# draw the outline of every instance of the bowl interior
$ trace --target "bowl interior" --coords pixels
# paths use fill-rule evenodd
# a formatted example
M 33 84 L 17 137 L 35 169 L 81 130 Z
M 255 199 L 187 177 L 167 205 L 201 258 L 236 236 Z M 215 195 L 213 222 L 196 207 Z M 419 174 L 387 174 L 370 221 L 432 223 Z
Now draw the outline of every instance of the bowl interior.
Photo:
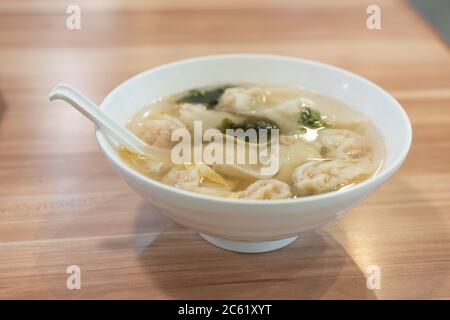
M 396 100 L 383 90 L 368 80 L 341 69 L 331 66 L 311 61 L 285 57 L 261 55 L 224 55 L 190 59 L 165 65 L 142 73 L 128 80 L 113 90 L 101 104 L 101 108 L 119 123 L 126 123 L 136 111 L 148 105 L 155 100 L 159 98 L 193 88 L 226 83 L 258 83 L 284 85 L 293 87 L 303 87 L 335 98 L 357 110 L 371 119 L 384 140 L 386 148 L 386 158 L 381 172 L 398 168 L 408 152 L 411 140 L 411 130 L 410 123 L 406 114 Z M 101 147 L 115 149 L 115 145 L 110 141 L 108 145 L 100 140 Z M 99 132 L 100 136 L 104 137 L 103 132 Z

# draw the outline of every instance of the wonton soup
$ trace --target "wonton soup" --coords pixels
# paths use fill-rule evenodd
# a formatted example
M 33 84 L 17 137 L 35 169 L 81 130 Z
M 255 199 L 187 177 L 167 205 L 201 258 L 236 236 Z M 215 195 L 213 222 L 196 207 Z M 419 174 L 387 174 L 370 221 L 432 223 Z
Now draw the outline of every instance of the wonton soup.
M 127 164 L 144 175 L 176 188 L 208 195 L 240 199 L 282 199 L 302 197 L 340 190 L 350 187 L 375 175 L 380 168 L 384 157 L 384 145 L 382 139 L 370 121 L 358 112 L 334 99 L 308 90 L 275 86 L 246 84 L 194 89 L 175 96 L 166 97 L 139 111 L 128 123 L 128 128 L 145 142 L 171 154 L 171 159 L 140 155 L 120 147 L 120 155 Z M 174 161 L 174 154 L 183 159 Z

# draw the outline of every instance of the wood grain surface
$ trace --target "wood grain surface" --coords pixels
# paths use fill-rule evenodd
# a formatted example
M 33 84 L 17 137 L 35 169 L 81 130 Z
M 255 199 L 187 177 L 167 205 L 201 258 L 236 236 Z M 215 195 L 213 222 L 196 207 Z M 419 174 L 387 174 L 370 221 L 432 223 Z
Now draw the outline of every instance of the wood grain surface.
M 0 298 L 63 299 L 170 299 L 174 298 L 355 299 L 450 299 L 450 49 L 406 2 L 385 0 L 301 1 L 249 0 L 205 1 L 199 0 L 137 1 L 31 1 L 1 0 L 0 5 Z M 206 243 L 194 232 L 171 222 L 157 209 L 143 202 L 109 167 L 96 145 L 93 126 L 74 110 L 61 102 L 49 103 L 47 94 L 57 82 L 73 84 L 98 102 L 116 85 L 138 72 L 171 61 L 195 56 L 231 52 L 272 53 L 312 59 L 346 68 L 379 84 L 399 100 L 410 116 L 413 127 L 413 145 L 408 159 L 399 172 L 371 197 L 338 221 L 316 231 L 303 234 L 294 244 L 275 252 L 256 255 L 237 254 L 218 249 Z M 366 26 L 366 9 L 373 1 L 381 7 L 382 30 L 369 31 Z M 68 30 L 66 9 L 69 3 L 79 4 L 82 13 L 81 30 Z M 80 265 L 82 290 L 67 290 L 66 285 L 66 267 Z M 370 265 L 379 265 L 381 272 L 381 289 L 367 289 L 366 279 Z

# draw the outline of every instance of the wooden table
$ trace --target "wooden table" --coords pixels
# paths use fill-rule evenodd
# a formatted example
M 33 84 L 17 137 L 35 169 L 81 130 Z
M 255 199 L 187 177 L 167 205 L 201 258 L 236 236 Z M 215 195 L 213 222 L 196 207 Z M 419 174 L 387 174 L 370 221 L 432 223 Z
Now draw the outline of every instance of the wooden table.
M 67 30 L 66 1 L 32 1 L 1 0 L 0 5 L 0 298 L 65 299 L 116 298 L 160 299 L 173 298 L 281 298 L 285 299 L 320 298 L 369 299 L 450 298 L 450 53 L 445 43 L 405 1 L 375 0 L 381 8 L 382 30 L 368 30 L 366 26 L 366 7 L 374 1 L 347 0 L 343 1 L 250 0 L 204 1 L 198 0 L 142 1 L 72 1 L 81 7 L 81 30 Z M 207 244 L 194 232 L 171 222 L 157 209 L 143 202 L 108 166 L 95 143 L 92 124 L 64 103 L 49 103 L 47 97 L 52 86 L 61 81 L 75 85 L 98 102 L 117 84 L 140 71 L 174 60 L 195 56 L 231 52 L 261 52 L 309 58 L 343 67 L 374 81 L 394 95 L 409 113 L 413 126 L 413 145 L 406 163 L 392 179 L 369 199 L 340 220 L 320 230 L 304 234 L 293 245 L 272 253 L 249 255 L 226 252 Z M 81 290 L 67 290 L 66 285 L 66 267 L 77 264 L 81 269 Z M 381 289 L 367 289 L 366 278 L 370 265 L 380 266 Z

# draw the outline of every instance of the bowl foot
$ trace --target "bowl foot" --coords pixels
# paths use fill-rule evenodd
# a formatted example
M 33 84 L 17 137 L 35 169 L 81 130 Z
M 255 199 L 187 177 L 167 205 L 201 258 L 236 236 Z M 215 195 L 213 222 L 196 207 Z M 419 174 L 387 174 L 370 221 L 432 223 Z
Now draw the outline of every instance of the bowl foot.
M 267 252 L 279 249 L 284 247 L 290 244 L 295 241 L 299 237 L 292 237 L 284 239 L 272 241 L 257 242 L 237 241 L 216 238 L 211 236 L 200 233 L 200 235 L 203 239 L 217 247 L 231 251 L 243 253 L 260 253 Z

